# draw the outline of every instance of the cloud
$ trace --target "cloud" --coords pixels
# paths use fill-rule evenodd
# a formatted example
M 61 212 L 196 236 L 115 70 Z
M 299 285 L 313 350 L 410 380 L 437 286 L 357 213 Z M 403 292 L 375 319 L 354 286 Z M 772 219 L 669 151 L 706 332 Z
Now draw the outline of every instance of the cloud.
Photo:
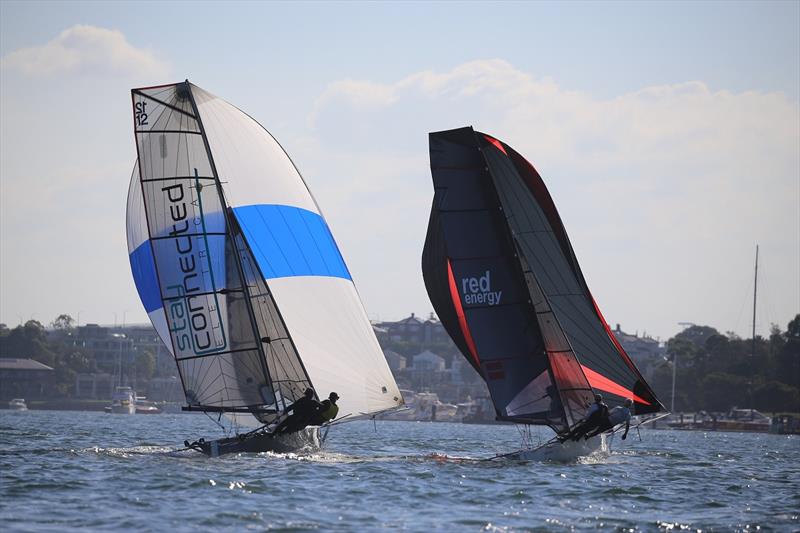
M 128 74 L 143 77 L 164 78 L 168 72 L 168 65 L 157 59 L 151 51 L 137 48 L 129 43 L 120 31 L 87 25 L 75 25 L 61 32 L 57 37 L 43 45 L 19 49 L 4 56 L 0 61 L 0 65 L 3 69 L 16 71 L 29 76 L 43 77 L 67 74 Z
M 398 270 L 397 280 L 419 278 L 419 258 L 432 191 L 427 165 L 426 132 L 472 125 L 509 143 L 538 167 L 555 199 L 594 293 L 612 320 L 631 323 L 630 328 L 673 334 L 679 320 L 705 321 L 722 329 L 735 329 L 742 296 L 751 277 L 753 247 L 758 241 L 774 266 L 772 285 L 781 288 L 773 302 L 779 322 L 797 312 L 800 245 L 800 106 L 782 93 L 715 91 L 699 80 L 649 87 L 610 98 L 598 98 L 590 92 L 564 89 L 555 80 L 533 76 L 500 59 L 474 60 L 445 71 L 423 70 L 389 83 L 350 79 L 331 83 L 318 99 L 310 118 L 315 140 L 313 150 L 302 156 L 313 172 L 328 177 L 314 188 L 334 223 L 344 220 L 345 240 L 351 232 L 373 245 L 387 247 L 385 265 L 353 242 L 356 263 L 371 264 L 364 272 Z M 367 308 L 385 311 L 398 301 L 411 310 L 410 296 L 420 294 L 404 285 L 390 286 L 366 273 L 366 283 L 383 292 Z M 355 213 L 380 213 L 380 222 L 360 223 Z

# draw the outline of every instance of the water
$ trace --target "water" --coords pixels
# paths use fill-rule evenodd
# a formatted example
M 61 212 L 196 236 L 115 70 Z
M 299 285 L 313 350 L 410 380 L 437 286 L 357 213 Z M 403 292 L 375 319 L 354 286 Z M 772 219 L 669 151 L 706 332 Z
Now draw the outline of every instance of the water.
M 0 411 L 0 524 L 5 531 L 80 530 L 206 531 L 211 530 L 358 531 L 393 528 L 417 531 L 546 530 L 679 531 L 683 530 L 756 531 L 800 531 L 800 438 L 762 434 L 684 432 L 643 430 L 641 442 L 633 431 L 625 442 L 615 438 L 611 455 L 570 464 L 554 464 L 476 461 L 518 447 L 521 439 L 515 427 L 379 421 L 376 434 L 372 422 L 357 422 L 332 429 L 325 451 L 308 455 L 252 454 L 211 459 L 194 452 L 173 452 L 185 438 L 219 435 L 212 422 L 203 415 L 128 416 L 86 412 Z

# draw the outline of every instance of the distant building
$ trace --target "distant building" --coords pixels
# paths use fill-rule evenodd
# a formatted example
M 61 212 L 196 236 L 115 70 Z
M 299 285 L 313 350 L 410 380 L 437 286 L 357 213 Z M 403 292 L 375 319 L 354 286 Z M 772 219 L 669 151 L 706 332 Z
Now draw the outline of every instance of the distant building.
M 645 335 L 631 334 L 622 331 L 620 324 L 616 324 L 614 335 L 627 353 L 638 367 L 645 379 L 651 379 L 657 366 L 662 363 L 666 354 L 666 347 L 656 339 L 654 339 Z
M 387 361 L 389 367 L 392 372 L 395 373 L 406 368 L 406 359 L 401 355 L 391 350 L 384 350 L 384 355 Z
M 55 376 L 54 369 L 32 359 L 8 358 L 0 358 L 0 399 L 23 398 L 28 400 L 48 397 L 52 394 L 55 382 Z
M 80 373 L 76 375 L 74 397 L 81 399 L 110 399 L 117 383 L 116 379 L 112 374 L 100 372 L 101 373 Z
M 69 338 L 72 345 L 85 351 L 94 358 L 97 370 L 102 373 L 117 374 L 134 364 L 136 352 L 134 348 L 134 341 L 122 333 L 114 333 L 111 328 L 104 327 L 97 324 L 86 324 L 75 329 Z
M 183 389 L 179 378 L 175 376 L 165 378 L 161 377 L 156 377 L 151 379 L 146 390 L 146 395 L 149 400 L 154 401 L 164 401 L 182 403 L 185 399 Z M 137 391 L 137 393 L 145 393 L 145 391 Z
M 445 371 L 445 359 L 442 357 L 428 350 L 426 350 L 412 357 L 412 366 L 414 371 L 435 372 Z
M 141 324 L 124 327 L 117 330 L 131 340 L 134 351 L 138 354 L 149 352 L 154 355 L 156 362 L 155 375 L 160 376 L 177 376 L 177 370 L 175 361 L 171 354 L 151 324 Z
M 464 374 L 465 367 L 469 366 L 462 357 L 454 357 L 452 360 L 450 369 L 449 370 L 451 378 L 451 383 L 459 385 L 465 383 Z M 477 377 L 477 373 L 473 372 L 472 373 Z M 470 381 L 475 381 L 474 379 Z
M 373 328 L 379 340 L 387 340 L 397 342 L 404 342 L 416 344 L 424 344 L 451 343 L 450 338 L 437 318 L 432 312 L 427 319 L 421 319 L 413 313 L 410 316 L 395 322 L 377 322 L 373 324 Z

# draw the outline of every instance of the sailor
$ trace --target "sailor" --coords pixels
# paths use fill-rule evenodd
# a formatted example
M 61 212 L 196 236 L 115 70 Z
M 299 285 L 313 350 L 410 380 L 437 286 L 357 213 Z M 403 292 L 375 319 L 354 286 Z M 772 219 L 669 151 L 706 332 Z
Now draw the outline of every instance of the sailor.
M 623 423 L 625 424 L 625 430 L 621 438 L 625 440 L 629 431 L 631 414 L 631 408 L 634 402 L 630 399 L 626 399 L 623 406 L 617 406 L 613 408 L 608 412 L 608 416 L 604 419 L 596 430 L 587 433 L 584 438 L 587 439 L 613 428 Z
M 285 419 L 273 430 L 273 434 L 298 432 L 310 424 L 312 419 L 321 411 L 322 405 L 314 398 L 315 394 L 313 389 L 307 388 L 302 397 L 290 405 L 284 410 L 284 414 L 291 412 L 293 413 Z
M 339 408 L 336 404 L 336 401 L 340 398 L 336 392 L 331 392 L 328 399 L 322 401 L 321 408 L 318 412 L 312 419 L 310 424 L 319 426 L 334 419 L 338 415 Z
M 589 408 L 583 421 L 579 423 L 568 433 L 558 438 L 560 442 L 570 439 L 576 441 L 583 437 L 589 432 L 599 427 L 603 421 L 607 419 L 608 415 L 608 407 L 603 401 L 602 395 L 598 393 L 594 397 L 594 402 Z

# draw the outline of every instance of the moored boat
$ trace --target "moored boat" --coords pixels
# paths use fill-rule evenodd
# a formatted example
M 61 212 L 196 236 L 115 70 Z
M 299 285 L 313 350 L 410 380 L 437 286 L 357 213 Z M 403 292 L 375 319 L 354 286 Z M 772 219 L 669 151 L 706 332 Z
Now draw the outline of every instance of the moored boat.
M 17 411 L 27 411 L 28 408 L 24 399 L 16 398 L 9 401 L 8 406 L 9 409 Z
M 116 387 L 111 400 L 111 404 L 104 408 L 107 413 L 120 414 L 136 414 L 136 408 L 135 393 L 130 386 L 120 386 Z

